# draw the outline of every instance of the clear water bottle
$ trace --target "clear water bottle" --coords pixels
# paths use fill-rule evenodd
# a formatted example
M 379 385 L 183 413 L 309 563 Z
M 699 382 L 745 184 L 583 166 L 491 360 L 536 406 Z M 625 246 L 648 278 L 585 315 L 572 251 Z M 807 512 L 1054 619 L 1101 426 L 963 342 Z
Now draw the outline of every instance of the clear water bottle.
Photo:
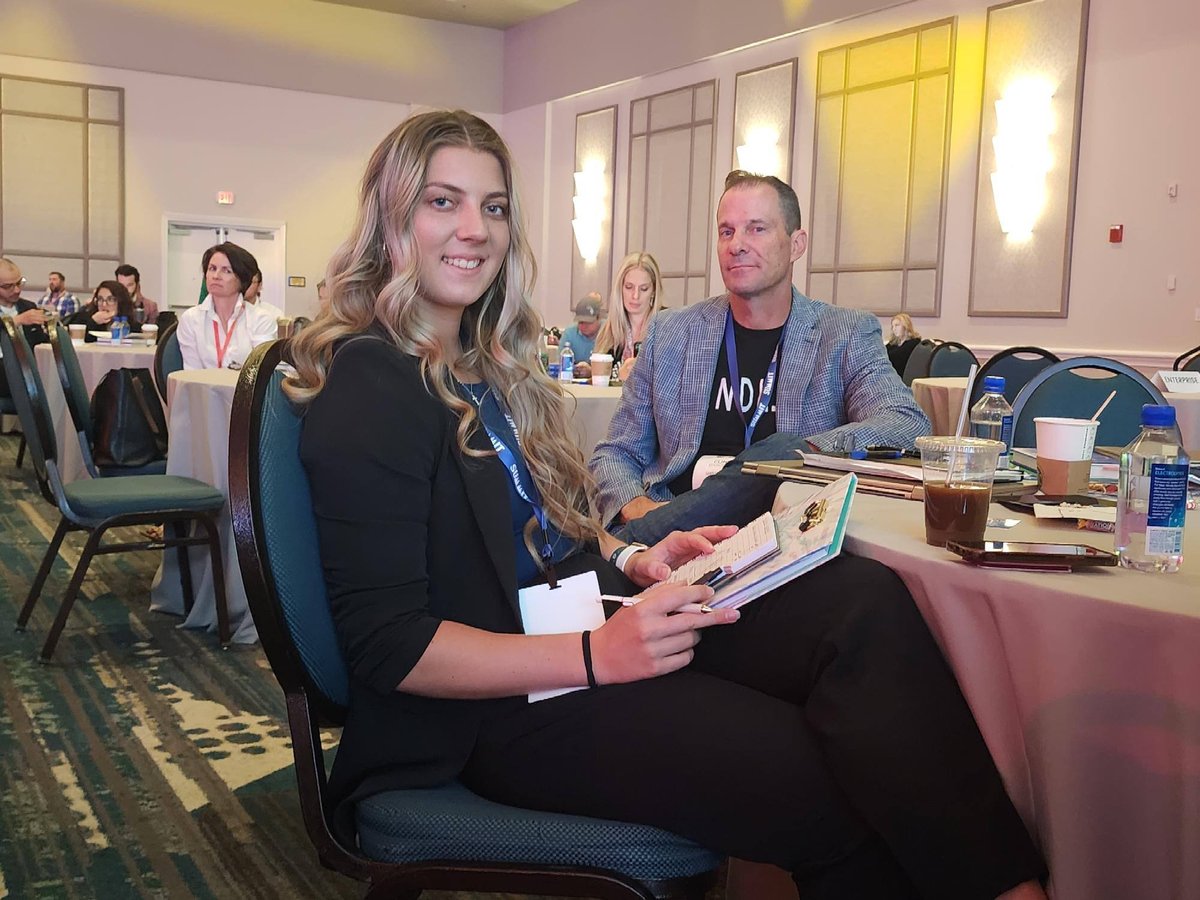
M 1121 566 L 1144 571 L 1177 572 L 1182 562 L 1183 534 L 1186 512 L 1189 459 L 1183 448 L 1174 408 L 1167 405 L 1145 404 L 1142 409 L 1142 431 L 1121 453 L 1116 529 L 1116 544 Z
M 111 341 L 114 343 L 118 343 L 123 339 L 122 328 L 122 322 L 121 317 L 115 315 L 111 322 Z
M 121 340 L 124 341 L 129 339 L 131 332 L 130 324 L 127 317 L 123 316 L 118 318 L 121 324 Z
M 574 354 L 568 342 L 563 342 L 560 353 L 560 370 L 559 379 L 563 382 L 569 382 L 573 381 Z
M 1013 409 L 1004 397 L 1005 379 L 1001 376 L 985 376 L 984 381 L 984 394 L 970 410 L 970 420 L 973 437 L 1002 442 L 1004 446 L 998 462 L 998 469 L 1009 469 L 1013 421 Z

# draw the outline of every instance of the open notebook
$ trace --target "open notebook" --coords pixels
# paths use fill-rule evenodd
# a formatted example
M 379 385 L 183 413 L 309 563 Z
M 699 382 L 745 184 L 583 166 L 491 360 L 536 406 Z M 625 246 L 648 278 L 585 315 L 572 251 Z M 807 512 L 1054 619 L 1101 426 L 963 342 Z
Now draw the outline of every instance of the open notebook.
M 715 608 L 736 608 L 801 575 L 840 553 L 858 476 L 850 472 L 801 501 L 776 514 L 766 513 L 739 531 L 736 535 L 716 545 L 714 553 L 694 560 L 676 570 L 668 580 L 672 583 L 692 584 L 701 581 L 712 585 L 717 593 L 708 605 Z

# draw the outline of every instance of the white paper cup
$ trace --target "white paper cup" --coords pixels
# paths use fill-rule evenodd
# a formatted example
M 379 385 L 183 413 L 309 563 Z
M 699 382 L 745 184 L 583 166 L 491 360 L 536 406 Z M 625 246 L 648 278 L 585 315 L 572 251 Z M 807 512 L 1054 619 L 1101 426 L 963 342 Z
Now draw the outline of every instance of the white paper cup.
M 1093 452 L 1099 421 L 1073 418 L 1045 417 L 1035 417 L 1036 443 L 1037 456 L 1049 459 L 1064 461 L 1090 460 Z
M 157 334 L 158 328 L 157 324 L 152 324 L 148 323 L 143 325 L 141 330 L 145 334 L 152 336 Z
M 608 384 L 613 370 L 614 359 L 612 355 L 607 353 L 592 353 L 589 360 L 592 376 L 593 385 L 603 386 Z

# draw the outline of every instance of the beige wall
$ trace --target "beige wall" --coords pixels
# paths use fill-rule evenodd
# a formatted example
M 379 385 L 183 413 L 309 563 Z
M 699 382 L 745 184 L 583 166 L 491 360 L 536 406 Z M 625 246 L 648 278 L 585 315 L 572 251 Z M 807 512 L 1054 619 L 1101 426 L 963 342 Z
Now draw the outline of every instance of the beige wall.
M 165 262 L 164 213 L 284 222 L 287 226 L 287 274 L 307 277 L 307 288 L 288 288 L 284 306 L 291 315 L 308 314 L 315 305 L 315 286 L 333 249 L 346 237 L 355 212 L 357 189 L 367 157 L 381 138 L 409 113 L 408 105 L 346 98 L 0 55 L 0 71 L 10 74 L 120 86 L 126 88 L 126 259 L 140 269 L 146 294 L 162 301 Z M 214 194 L 219 190 L 235 191 L 234 206 L 217 206 Z M 25 273 L 38 288 L 45 273 Z
M 459 106 L 486 112 L 501 111 L 502 31 L 426 20 L 310 0 L 3 0 L 0 4 L 0 28 L 4 52 L 29 57 L 218 80 L 385 101 Z
M 1096 351 L 1155 369 L 1200 340 L 1200 253 L 1200 155 L 1200 118 L 1193 115 L 1195 86 L 1200 83 L 1200 5 L 1191 0 L 1147 0 L 1137 5 L 1118 0 L 1093 0 L 1087 53 L 1069 319 L 976 319 L 967 316 L 986 0 L 916 0 L 907 4 L 612 86 L 507 113 L 505 122 L 546 120 L 549 133 L 545 148 L 524 140 L 515 149 L 526 183 L 541 175 L 540 198 L 545 217 L 540 283 L 535 299 L 551 322 L 567 322 L 569 304 L 574 116 L 613 102 L 619 105 L 614 254 L 624 253 L 629 100 L 716 76 L 720 82 L 715 182 L 719 183 L 730 164 L 733 81 L 736 72 L 796 55 L 801 59 L 793 182 L 807 218 L 811 180 L 815 55 L 820 49 L 951 15 L 960 17 L 953 121 L 942 311 L 940 318 L 917 320 L 918 327 L 928 335 L 960 340 L 983 351 L 1020 343 L 1033 343 L 1072 353 Z M 556 16 L 535 21 L 542 44 L 561 48 L 571 44 L 568 34 L 548 30 Z M 1116 247 L 1107 244 L 1108 224 L 1125 224 L 1125 243 Z M 1168 181 L 1179 183 L 1178 199 L 1167 199 Z M 1176 276 L 1176 291 L 1166 291 L 1166 276 Z M 803 265 L 797 266 L 797 282 L 804 284 Z M 710 282 L 721 284 L 714 264 Z

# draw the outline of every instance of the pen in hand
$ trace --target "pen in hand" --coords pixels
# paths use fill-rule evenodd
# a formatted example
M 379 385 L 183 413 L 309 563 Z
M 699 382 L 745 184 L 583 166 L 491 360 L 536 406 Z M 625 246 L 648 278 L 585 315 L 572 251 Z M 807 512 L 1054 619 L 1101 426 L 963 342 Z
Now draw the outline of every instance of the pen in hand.
M 619 603 L 623 606 L 633 606 L 640 602 L 641 598 L 616 595 L 602 594 L 597 598 L 597 602 L 607 601 Z M 710 613 L 716 611 L 712 608 L 705 604 L 695 603 L 687 603 L 674 610 L 673 612 L 685 613 Z

